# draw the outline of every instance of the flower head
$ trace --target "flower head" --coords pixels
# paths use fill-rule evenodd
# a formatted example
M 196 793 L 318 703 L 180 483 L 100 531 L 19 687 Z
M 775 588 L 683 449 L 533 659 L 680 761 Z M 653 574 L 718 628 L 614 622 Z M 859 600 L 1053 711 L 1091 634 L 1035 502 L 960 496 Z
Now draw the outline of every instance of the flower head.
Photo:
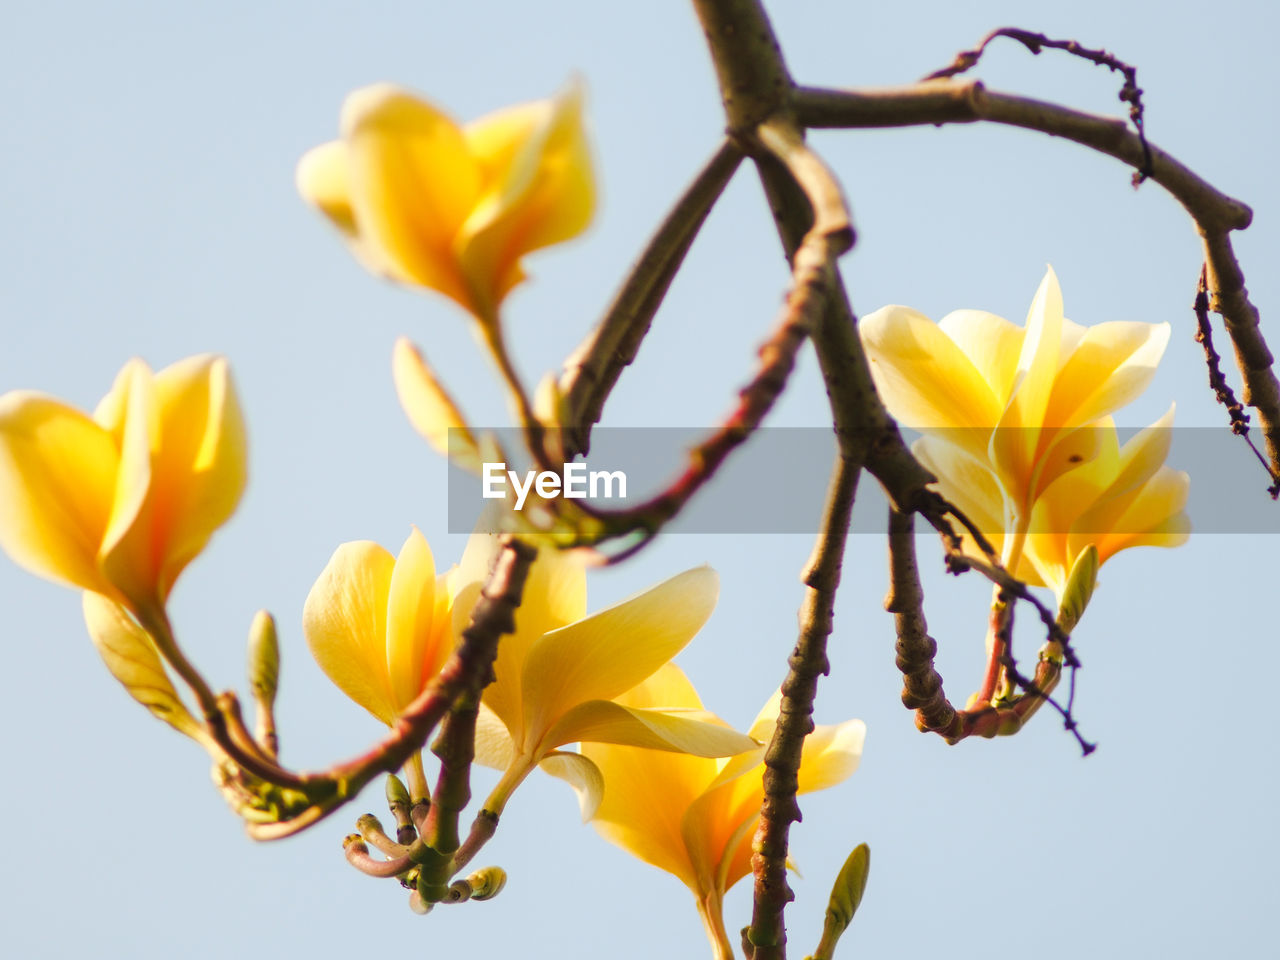
M 593 214 L 595 186 L 582 122 L 580 89 L 576 83 L 553 99 L 506 108 L 463 127 L 431 103 L 388 83 L 353 91 L 342 108 L 339 139 L 309 151 L 298 164 L 297 183 L 303 198 L 319 209 L 345 234 L 364 265 L 403 283 L 433 289 L 446 295 L 484 322 L 494 322 L 500 301 L 525 277 L 520 260 L 526 253 L 573 238 L 586 228 Z
M 582 752 L 600 770 L 605 782 L 604 798 L 592 822 L 602 836 L 637 857 L 676 876 L 693 892 L 713 942 L 724 936 L 720 910 L 723 894 L 751 870 L 752 842 L 763 798 L 763 747 L 725 761 L 594 743 L 583 745 Z M 831 726 L 818 726 L 805 740 L 799 773 L 799 793 L 828 788 L 850 776 L 859 764 L 866 726 L 858 719 Z M 691 683 L 674 664 L 669 664 L 617 700 L 631 708 L 703 710 L 701 702 Z M 749 732 L 755 740 L 768 743 L 776 723 L 781 698 L 776 694 L 759 713 Z
M 236 509 L 247 480 L 245 428 L 225 359 L 206 355 L 186 359 L 155 373 L 137 358 L 125 365 L 92 417 L 45 394 L 18 390 L 0 397 L 0 544 L 19 565 L 42 577 L 105 595 L 136 612 L 161 610 L 178 576 Z
M 758 747 L 754 740 L 729 729 L 699 707 L 671 703 L 669 710 L 629 704 L 622 695 L 655 673 L 684 648 L 710 616 L 718 590 L 717 576 L 709 567 L 694 568 L 596 613 L 586 615 L 585 571 L 580 561 L 570 554 L 545 547 L 533 565 L 516 618 L 516 631 L 501 641 L 495 665 L 496 681 L 484 690 L 476 743 L 478 761 L 505 771 L 485 807 L 499 813 L 511 792 L 537 766 L 566 781 L 578 792 L 585 819 L 591 817 L 600 802 L 603 786 L 600 773 L 585 755 L 560 749 L 574 743 L 627 744 L 706 757 L 732 756 Z M 487 566 L 497 537 L 475 534 L 459 569 L 465 580 L 477 581 Z M 468 608 L 478 594 L 478 582 L 460 592 L 457 603 Z
M 1169 339 L 1170 325 L 1116 321 L 1085 328 L 1066 319 L 1057 277 L 1050 268 L 1038 289 L 1023 328 L 989 312 L 957 310 L 935 324 L 918 312 L 902 306 L 884 307 L 864 319 L 859 328 L 877 388 L 890 412 L 906 426 L 946 438 L 991 471 L 1006 501 L 1005 514 L 1028 518 L 1035 499 L 1065 471 L 1097 455 L 1098 432 L 1084 429 L 1137 397 L 1148 386 Z

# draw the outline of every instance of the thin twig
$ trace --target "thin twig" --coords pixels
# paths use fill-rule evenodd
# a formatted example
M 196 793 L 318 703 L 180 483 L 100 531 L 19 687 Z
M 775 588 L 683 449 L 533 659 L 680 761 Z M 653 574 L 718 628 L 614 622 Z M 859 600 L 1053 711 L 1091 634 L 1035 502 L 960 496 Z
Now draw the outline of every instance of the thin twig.
M 1151 175 L 1151 152 L 1145 136 L 1144 109 L 1141 98 L 1143 91 L 1137 84 L 1137 69 L 1103 49 L 1089 49 L 1073 40 L 1053 40 L 1042 34 L 1018 28 L 1007 27 L 993 30 L 975 48 L 959 53 L 951 65 L 927 75 L 923 80 L 949 79 L 967 71 L 977 64 L 989 44 L 1001 37 L 1010 38 L 1020 43 L 1034 55 L 1038 55 L 1044 49 L 1058 49 L 1123 75 L 1125 81 L 1117 97 L 1129 106 L 1129 117 L 1142 144 L 1144 160 L 1133 176 L 1133 186 L 1137 187 Z
M 1264 455 L 1258 449 L 1249 435 L 1249 418 L 1227 381 L 1220 367 L 1220 356 L 1215 349 L 1212 338 L 1212 329 L 1209 318 L 1209 304 L 1207 266 L 1203 266 L 1201 271 L 1193 307 L 1197 322 L 1196 341 L 1202 345 L 1205 355 L 1210 387 L 1214 390 L 1217 401 L 1226 408 L 1229 416 L 1232 432 L 1242 437 L 1264 468 L 1272 476 L 1273 484 L 1266 490 L 1273 500 L 1280 497 L 1280 474 L 1272 472 Z

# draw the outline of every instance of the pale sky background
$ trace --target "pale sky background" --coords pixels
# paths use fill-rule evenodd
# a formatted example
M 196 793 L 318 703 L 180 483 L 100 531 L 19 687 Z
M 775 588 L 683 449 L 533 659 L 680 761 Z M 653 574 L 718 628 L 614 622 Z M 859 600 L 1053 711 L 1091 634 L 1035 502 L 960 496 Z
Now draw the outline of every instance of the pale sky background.
M 6 4 L 0 43 L 1 388 L 39 388 L 91 409 L 131 355 L 160 367 L 204 350 L 229 356 L 250 423 L 252 480 L 238 514 L 180 581 L 172 610 L 186 648 L 216 687 L 243 686 L 243 638 L 255 609 L 269 607 L 280 620 L 285 663 L 278 715 L 285 760 L 309 768 L 353 755 L 381 734 L 380 725 L 333 688 L 311 661 L 299 629 L 304 596 L 338 543 L 369 537 L 395 550 L 417 523 L 444 564 L 460 555 L 465 538 L 446 534 L 443 465 L 410 430 L 396 404 L 388 369 L 393 338 L 407 333 L 424 348 L 477 423 L 500 423 L 504 410 L 459 310 L 441 297 L 393 288 L 366 274 L 292 187 L 297 156 L 333 135 L 346 92 L 385 79 L 417 89 L 463 118 L 554 92 L 574 73 L 584 78 L 603 198 L 595 225 L 581 241 L 527 261 L 533 280 L 508 300 L 507 318 L 525 377 L 540 378 L 581 338 L 669 202 L 715 146 L 724 121 L 701 32 L 687 3 L 479 2 Z M 1198 536 L 1178 551 L 1136 550 L 1113 559 L 1080 629 L 1080 722 L 1101 748 L 1086 760 L 1047 711 L 1017 738 L 949 747 L 916 731 L 898 696 L 881 536 L 863 533 L 851 542 L 818 720 L 865 719 L 869 728 L 863 768 L 842 787 L 806 799 L 794 843 L 797 901 L 789 912 L 793 956 L 813 950 L 831 880 L 848 850 L 865 840 L 874 851 L 870 888 L 840 955 L 980 957 L 1006 949 L 1046 958 L 1258 955 L 1274 934 L 1279 773 L 1269 672 L 1275 663 L 1275 535 Z M 362 811 L 384 812 L 380 785 L 303 838 L 265 846 L 248 841 L 208 781 L 205 754 L 136 707 L 103 669 L 84 632 L 77 596 L 0 561 L 7 657 L 0 709 L 3 953 L 15 957 L 439 956 L 704 957 L 708 951 L 690 898 L 679 882 L 598 839 L 565 785 L 537 775 L 518 793 L 481 861 L 505 866 L 511 881 L 497 900 L 411 915 L 400 887 L 350 870 L 339 844 Z M 842 264 L 856 310 L 903 302 L 936 317 L 958 307 L 984 308 L 1021 322 L 1047 262 L 1058 271 L 1071 319 L 1171 321 L 1174 337 L 1153 385 L 1119 422 L 1145 426 L 1176 400 L 1179 426 L 1219 426 L 1189 311 L 1201 254 L 1190 220 L 1156 184 L 1132 191 L 1127 168 L 1070 144 L 1011 129 L 968 127 L 813 136 L 845 183 L 861 239 Z M 1255 225 L 1237 239 L 1252 294 L 1268 322 L 1280 315 L 1274 5 L 1257 2 L 865 3 L 794 0 L 769 4 L 794 75 L 807 83 L 878 85 L 913 81 L 999 25 L 1018 25 L 1109 48 L 1139 66 L 1151 139 L 1256 210 Z M 775 314 L 787 276 L 757 183 L 745 167 L 712 217 L 640 357 L 605 413 L 612 426 L 707 426 L 726 410 Z M 705 561 L 722 576 L 719 610 L 680 659 L 711 709 L 744 727 L 784 674 L 810 536 L 679 536 L 590 581 L 592 609 Z M 921 540 L 929 619 L 952 695 L 961 702 L 978 680 L 988 587 L 976 578 L 944 579 L 933 540 Z M 1119 77 L 1051 52 L 1036 58 L 1012 44 L 995 48 L 979 72 L 989 85 L 1117 114 Z M 829 413 L 809 351 L 770 425 L 824 426 Z M 1275 523 L 1262 476 L 1240 448 L 1235 458 L 1175 460 L 1198 484 L 1245 471 L 1248 508 Z M 749 883 L 727 899 L 730 931 L 749 921 Z

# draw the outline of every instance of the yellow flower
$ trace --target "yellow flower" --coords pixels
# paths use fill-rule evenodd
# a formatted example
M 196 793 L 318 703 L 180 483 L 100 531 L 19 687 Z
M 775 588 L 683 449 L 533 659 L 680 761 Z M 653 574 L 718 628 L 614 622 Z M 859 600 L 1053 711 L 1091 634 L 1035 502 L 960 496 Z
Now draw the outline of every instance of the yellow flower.
M 573 743 L 596 742 L 626 744 L 711 757 L 733 756 L 758 747 L 754 740 L 728 729 L 700 709 L 674 704 L 670 711 L 629 706 L 617 699 L 660 669 L 688 643 L 711 614 L 719 587 L 715 572 L 706 567 L 692 569 L 594 614 L 586 615 L 585 572 L 579 559 L 549 547 L 542 549 L 533 566 L 516 619 L 516 631 L 500 641 L 495 667 L 496 681 L 484 691 L 477 731 L 477 760 L 505 772 L 484 806 L 499 814 L 513 791 L 536 766 L 568 782 L 577 790 L 585 819 L 591 816 L 600 802 L 602 783 L 598 769 L 584 755 L 559 749 Z M 469 582 L 455 601 L 464 609 L 472 607 L 497 538 L 475 535 L 460 566 L 461 582 Z
M 752 843 L 763 797 L 763 747 L 725 761 L 623 747 L 584 743 L 581 753 L 598 767 L 607 787 L 593 823 L 602 836 L 635 856 L 676 876 L 692 891 L 718 957 L 733 957 L 725 932 L 721 912 L 723 894 L 751 870 Z M 799 774 L 799 793 L 828 788 L 850 776 L 859 765 L 866 727 L 859 719 L 832 726 L 818 726 L 805 740 Z M 617 700 L 630 708 L 702 710 L 702 705 L 691 683 L 672 663 Z M 760 713 L 748 733 L 757 740 L 768 743 L 775 725 L 781 698 L 776 694 Z
M 1166 465 L 1174 412 L 1172 407 L 1161 419 L 1120 446 L 1115 426 L 1108 416 L 1089 429 L 1097 435 L 1089 442 L 1098 451 L 1094 459 L 1062 474 L 1042 492 L 1033 507 L 1016 575 L 1028 583 L 1051 587 L 1061 605 L 1072 573 L 1090 546 L 1097 551 L 1070 613 L 1077 620 L 1092 593 L 1097 567 L 1123 549 L 1142 545 L 1172 547 L 1183 544 L 1190 534 L 1190 522 L 1185 510 L 1190 481 L 1189 476 Z M 939 478 L 939 491 L 964 511 L 1000 550 L 1010 537 L 1001 523 L 1002 494 L 992 473 L 962 450 L 934 437 L 923 437 L 913 448 L 923 464 Z M 978 557 L 977 548 L 966 537 L 966 551 Z
M 134 611 L 160 612 L 177 577 L 235 510 L 247 479 L 246 430 L 225 359 L 206 355 L 185 359 L 155 374 L 137 358 L 127 363 L 91 417 L 47 395 L 19 390 L 0 397 L 0 544 L 19 565 L 40 576 L 107 596 Z
M 352 92 L 343 104 L 339 139 L 309 151 L 299 163 L 296 182 L 304 199 L 321 210 L 349 239 L 358 257 L 371 269 L 406 284 L 430 288 L 448 296 L 482 321 L 493 322 L 502 299 L 525 277 L 520 262 L 524 254 L 575 237 L 585 229 L 593 215 L 595 187 L 581 116 L 581 91 L 576 83 L 554 99 L 506 108 L 463 127 L 433 105 L 396 86 L 382 83 Z
M 456 634 L 467 624 L 453 625 L 453 592 L 450 574 L 436 575 L 433 554 L 419 531 L 415 527 L 395 558 L 378 544 L 366 540 L 339 545 L 310 592 L 304 606 L 303 631 L 313 655 L 325 674 L 349 697 L 389 726 L 418 695 L 446 662 L 454 647 Z M 415 798 L 427 795 L 419 756 L 406 769 Z
M 1171 333 L 1168 323 L 1109 322 L 1086 328 L 1066 320 L 1056 275 L 1049 269 L 1035 296 L 1024 328 L 992 314 L 973 310 L 954 311 L 937 324 L 915 311 L 898 305 L 883 308 L 864 319 L 859 327 L 878 391 L 890 412 L 906 426 L 946 439 L 991 472 L 1002 494 L 1004 527 L 1014 533 L 1005 561 L 1015 568 L 1034 503 L 1063 473 L 1097 456 L 1104 430 L 1086 429 L 1136 397 L 1149 383 Z

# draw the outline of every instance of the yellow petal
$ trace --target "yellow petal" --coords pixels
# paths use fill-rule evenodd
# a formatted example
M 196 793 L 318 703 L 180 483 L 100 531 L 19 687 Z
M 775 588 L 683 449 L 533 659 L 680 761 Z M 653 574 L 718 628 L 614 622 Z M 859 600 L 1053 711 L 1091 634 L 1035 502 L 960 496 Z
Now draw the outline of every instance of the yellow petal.
M 614 698 L 615 702 L 629 707 L 644 708 L 702 710 L 703 705 L 696 690 L 678 665 L 668 662 L 644 680 L 624 693 Z
M 708 566 L 690 570 L 631 598 L 541 637 L 529 650 L 522 672 L 525 733 L 543 731 L 572 706 L 588 700 L 609 700 L 639 683 L 676 655 L 688 643 L 712 613 L 718 591 L 718 577 Z
M 120 455 L 109 433 L 83 413 L 52 398 L 32 392 L 16 391 L 0 397 L 0 545 L 18 565 L 41 577 L 100 592 L 112 591 L 97 567 L 97 553 L 108 524 Z
M 597 814 L 604 796 L 605 784 L 599 768 L 588 758 L 580 754 L 563 751 L 556 751 L 539 761 L 540 768 L 549 774 L 568 783 L 578 796 L 583 823 L 588 822 Z
M 436 577 L 433 558 L 429 546 L 418 530 L 414 528 L 402 547 L 394 566 L 388 591 L 385 654 L 393 700 L 397 710 L 405 708 L 438 672 L 452 651 L 452 633 L 448 616 L 437 618 Z
M 576 83 L 556 99 L 509 108 L 474 122 L 466 131 L 467 143 L 485 171 L 485 192 L 459 235 L 457 251 L 464 272 L 478 296 L 486 296 L 495 307 L 523 275 L 519 263 L 522 254 L 575 237 L 587 227 L 593 214 L 595 191 L 591 163 L 582 124 L 582 92 Z
M 984 376 L 946 333 L 921 313 L 902 306 L 888 306 L 862 319 L 859 328 L 876 387 L 889 411 L 906 426 L 923 430 L 947 430 L 949 440 L 984 457 L 987 440 L 1003 409 Z
M 852 719 L 836 725 L 819 725 L 806 738 L 803 746 L 798 781 L 798 792 L 805 793 L 829 788 L 847 779 L 859 766 L 865 740 L 866 728 L 862 720 Z
M 333 141 L 309 150 L 299 161 L 296 172 L 296 186 L 304 200 L 321 211 L 340 230 L 350 238 L 358 236 L 355 215 L 351 205 L 349 160 L 347 144 L 342 141 Z
M 987 383 L 1001 411 L 1014 389 L 1025 329 L 1003 318 L 985 311 L 957 309 L 938 322 L 938 328 L 953 341 Z M 994 421 L 982 426 L 990 426 Z
M 440 453 L 458 465 L 477 473 L 481 470 L 481 458 L 476 442 L 454 402 L 427 364 L 420 350 L 406 338 L 402 337 L 396 341 L 393 353 L 393 376 L 399 401 L 414 428 Z
M 146 603 L 149 597 L 163 602 L 182 569 L 204 549 L 215 530 L 232 516 L 247 483 L 247 453 L 243 418 L 225 359 L 206 355 L 185 359 L 152 376 L 138 360 L 127 367 L 116 384 L 125 413 L 121 442 L 122 453 L 112 518 L 102 546 L 102 567 L 111 580 L 136 603 Z
M 990 457 L 1014 505 L 1021 511 L 1029 512 L 1031 491 L 1040 454 L 1052 439 L 1052 435 L 1043 429 L 1055 375 L 1059 365 L 1064 321 L 1061 291 L 1055 273 L 1049 268 L 1037 291 L 1027 318 L 1015 389 L 991 439 Z
M 573 707 L 557 721 L 540 744 L 544 750 L 579 742 L 600 742 L 671 751 L 712 758 L 734 756 L 758 748 L 756 741 L 733 730 L 709 712 L 700 710 L 669 710 L 628 707 L 612 701 L 592 700 Z
M 1045 415 L 1045 422 L 1051 426 L 1079 426 L 1109 414 L 1137 398 L 1149 385 L 1169 340 L 1171 329 L 1169 323 L 1108 322 L 1089 327 L 1056 376 L 1050 404 Z
M 514 757 L 514 746 L 506 727 L 493 711 L 482 703 L 477 714 L 475 744 L 475 761 L 485 766 L 505 772 L 510 766 Z
M 524 665 L 530 649 L 544 634 L 582 618 L 586 607 L 586 574 L 581 558 L 552 548 L 541 548 L 530 570 L 521 605 L 515 614 L 516 632 L 501 639 L 495 664 L 496 681 L 485 689 L 483 699 L 506 724 L 514 737 L 521 739 L 524 729 Z M 484 582 L 498 547 L 499 537 L 487 534 L 472 534 L 457 573 L 457 582 Z
M 388 676 L 385 642 L 389 590 L 395 565 L 395 559 L 378 544 L 366 540 L 342 544 L 335 552 L 309 593 L 304 606 L 303 623 L 304 633 L 313 656 L 326 675 L 349 697 L 385 723 L 393 723 L 397 711 Z
M 170 680 L 149 636 L 115 603 L 102 595 L 86 591 L 83 597 L 83 610 L 89 634 L 108 669 L 134 699 L 145 707 L 155 716 L 185 735 L 203 744 L 209 739 L 203 728 L 190 714 Z
M 353 92 L 344 103 L 341 127 L 348 149 L 350 201 L 360 236 L 385 261 L 399 280 L 438 290 L 470 310 L 475 307 L 458 269 L 453 248 L 454 239 L 480 195 L 480 172 L 456 123 L 434 106 L 395 86 L 380 84 Z
M 583 744 L 582 754 L 597 765 L 605 781 L 605 793 L 592 824 L 603 837 L 636 857 L 678 877 L 691 889 L 696 889 L 697 880 L 682 834 L 681 825 L 685 812 L 715 773 L 715 761 L 686 755 L 599 744 Z

